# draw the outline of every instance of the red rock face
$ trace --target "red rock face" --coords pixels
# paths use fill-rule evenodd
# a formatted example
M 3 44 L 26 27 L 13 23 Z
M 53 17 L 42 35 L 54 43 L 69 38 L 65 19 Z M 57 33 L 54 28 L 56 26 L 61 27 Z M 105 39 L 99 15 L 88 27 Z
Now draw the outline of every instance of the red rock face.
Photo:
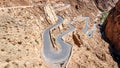
M 120 0 L 119 0 L 115 7 L 116 8 L 113 8 L 110 12 L 110 13 L 107 18 L 104 24 L 105 24 L 105 34 L 109 41 L 111 42 L 113 51 L 117 54 L 120 55 Z

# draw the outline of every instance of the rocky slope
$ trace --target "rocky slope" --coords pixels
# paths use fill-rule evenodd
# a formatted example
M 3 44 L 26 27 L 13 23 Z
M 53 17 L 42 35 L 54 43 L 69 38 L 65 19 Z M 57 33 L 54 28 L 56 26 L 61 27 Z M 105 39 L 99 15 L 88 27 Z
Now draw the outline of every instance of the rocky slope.
M 67 23 L 66 22 L 67 20 L 76 18 L 76 17 L 81 15 L 90 17 L 89 26 L 89 28 L 88 33 L 91 28 L 96 20 L 95 20 L 99 14 L 100 12 L 95 5 L 94 1 L 92 0 L 52 0 L 48 1 L 44 0 L 22 0 L 12 1 L 5 0 L 1 1 L 1 7 L 3 7 L 6 9 L 0 9 L 0 68 L 50 68 L 49 65 L 45 63 L 41 53 L 43 44 L 42 39 L 42 35 L 44 30 L 49 26 L 50 26 L 55 23 L 56 20 L 51 20 L 53 19 L 50 17 L 54 17 L 54 19 L 56 19 L 55 13 L 53 16 L 47 12 L 47 8 L 52 12 L 54 13 L 54 9 L 50 9 L 49 6 L 45 9 L 46 3 L 50 2 L 53 7 L 57 5 L 66 4 L 66 3 L 70 5 L 69 7 L 59 9 L 55 10 L 56 15 L 61 15 L 64 19 L 65 17 L 64 23 L 59 26 L 51 31 L 52 36 L 56 37 L 55 36 L 69 28 Z M 117 64 L 113 59 L 109 51 L 109 44 L 102 39 L 100 31 L 98 26 L 94 33 L 93 38 L 90 38 L 85 34 L 80 31 L 84 28 L 85 22 L 83 18 L 81 18 L 76 21 L 71 23 L 77 28 L 74 31 L 65 36 L 64 36 L 63 40 L 67 42 L 73 46 L 71 55 L 69 60 L 66 66 L 66 68 L 114 68 L 118 68 Z M 21 6 L 23 6 L 24 7 L 12 8 L 6 8 L 9 7 L 14 7 Z M 37 5 L 35 6 L 33 8 L 33 5 Z M 25 7 L 25 6 L 29 6 L 30 7 Z
M 112 8 L 115 7 L 115 3 L 116 4 L 118 0 L 95 0 L 95 2 L 98 8 L 102 11 L 108 11 Z

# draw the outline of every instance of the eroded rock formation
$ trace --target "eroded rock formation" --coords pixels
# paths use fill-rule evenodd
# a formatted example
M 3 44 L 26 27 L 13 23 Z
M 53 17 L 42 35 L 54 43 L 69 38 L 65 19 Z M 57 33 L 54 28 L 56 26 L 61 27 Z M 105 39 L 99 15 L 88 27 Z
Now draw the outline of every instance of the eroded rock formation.
M 114 7 L 118 0 L 95 0 L 95 2 L 98 8 L 102 11 L 107 11 Z

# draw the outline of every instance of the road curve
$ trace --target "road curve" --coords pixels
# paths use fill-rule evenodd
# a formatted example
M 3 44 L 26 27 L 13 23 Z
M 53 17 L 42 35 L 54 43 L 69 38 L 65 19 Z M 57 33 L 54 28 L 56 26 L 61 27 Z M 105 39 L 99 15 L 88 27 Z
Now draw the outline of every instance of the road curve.
M 59 16 L 58 17 L 58 21 L 56 22 L 57 23 L 49 27 L 44 31 L 43 36 L 43 42 L 44 44 L 43 49 L 42 53 L 43 51 L 43 58 L 47 61 L 51 63 L 61 63 L 65 61 L 69 58 L 71 51 L 72 46 L 71 46 L 67 43 L 65 43 L 62 39 L 63 36 L 74 29 L 74 28 L 69 22 L 70 29 L 59 35 L 58 35 L 56 39 L 59 44 L 60 48 L 58 51 L 55 51 L 53 48 L 51 41 L 50 33 L 50 29 L 55 28 L 55 27 L 63 22 L 63 18 Z
M 96 24 L 94 24 L 92 28 L 88 34 L 88 35 L 91 39 L 93 36 L 93 34 L 96 29 Z
M 89 24 L 88 25 L 89 21 L 89 17 L 85 17 L 86 19 L 86 21 L 85 28 L 81 30 L 83 31 L 81 32 L 86 33 L 87 32 Z

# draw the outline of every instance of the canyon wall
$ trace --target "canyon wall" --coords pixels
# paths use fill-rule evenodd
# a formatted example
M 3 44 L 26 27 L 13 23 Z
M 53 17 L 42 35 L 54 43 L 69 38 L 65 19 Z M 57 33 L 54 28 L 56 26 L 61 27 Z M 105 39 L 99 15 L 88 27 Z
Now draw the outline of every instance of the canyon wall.
M 114 53 L 118 54 L 120 57 L 120 0 L 119 0 L 115 7 L 115 8 L 112 9 L 109 14 L 105 22 L 104 21 L 105 28 L 104 26 L 105 32 L 105 34 L 107 38 L 111 45 L 112 50 L 113 48 Z

